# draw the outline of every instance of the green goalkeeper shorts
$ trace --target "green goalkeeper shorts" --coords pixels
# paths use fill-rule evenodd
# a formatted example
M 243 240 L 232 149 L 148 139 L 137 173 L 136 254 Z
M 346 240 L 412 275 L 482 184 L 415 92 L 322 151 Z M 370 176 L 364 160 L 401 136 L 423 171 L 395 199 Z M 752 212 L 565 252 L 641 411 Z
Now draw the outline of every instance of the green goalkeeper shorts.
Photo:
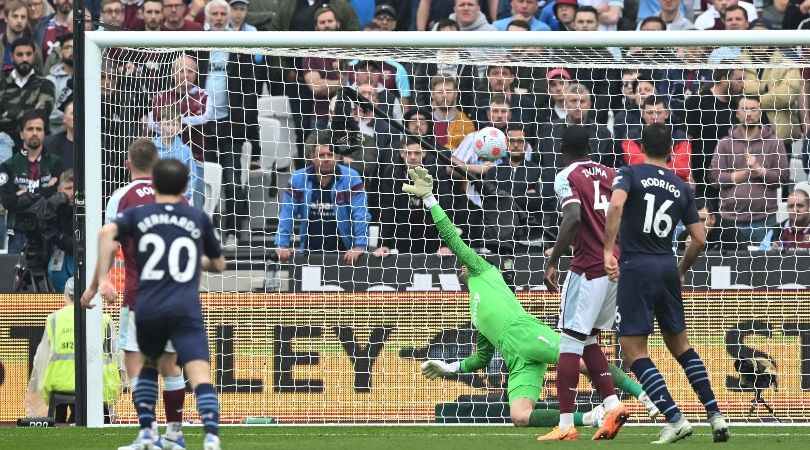
M 519 398 L 528 398 L 536 402 L 542 390 L 545 373 L 549 364 L 556 364 L 559 358 L 559 351 L 560 335 L 543 322 L 529 315 L 517 317 L 507 325 L 499 341 L 499 348 L 510 373 L 508 381 L 508 394 L 510 403 Z

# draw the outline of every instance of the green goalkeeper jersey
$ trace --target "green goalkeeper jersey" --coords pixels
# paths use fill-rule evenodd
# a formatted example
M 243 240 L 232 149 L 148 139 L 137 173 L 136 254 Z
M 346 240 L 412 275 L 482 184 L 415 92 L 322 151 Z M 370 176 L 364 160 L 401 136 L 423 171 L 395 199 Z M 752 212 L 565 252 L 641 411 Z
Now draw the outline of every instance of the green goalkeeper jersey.
M 507 361 L 513 355 L 507 355 L 508 350 L 514 346 L 502 341 L 505 331 L 520 322 L 524 324 L 531 324 L 533 329 L 539 329 L 536 324 L 542 325 L 542 337 L 533 337 L 532 341 L 539 339 L 555 343 L 559 341 L 559 335 L 537 319 L 526 312 L 504 280 L 499 269 L 488 262 L 469 247 L 457 233 L 455 227 L 439 204 L 431 207 L 430 212 L 441 237 L 453 253 L 468 269 L 468 285 L 470 293 L 470 308 L 472 325 L 478 330 L 476 353 L 461 362 L 460 371 L 466 373 L 478 370 L 487 366 L 493 355 L 496 345 Z M 556 362 L 556 354 L 552 360 L 541 362 L 551 363 Z M 526 342 L 530 346 L 533 342 Z

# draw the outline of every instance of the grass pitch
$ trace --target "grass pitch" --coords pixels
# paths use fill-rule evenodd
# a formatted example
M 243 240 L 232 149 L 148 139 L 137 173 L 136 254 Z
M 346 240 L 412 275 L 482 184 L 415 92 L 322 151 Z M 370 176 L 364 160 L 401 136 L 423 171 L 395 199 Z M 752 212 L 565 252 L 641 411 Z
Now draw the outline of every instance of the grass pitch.
M 303 427 L 282 426 L 241 427 L 222 427 L 221 434 L 224 450 L 284 449 L 294 450 L 317 449 L 340 450 L 384 450 L 405 449 L 428 450 L 517 449 L 564 448 L 569 449 L 592 448 L 650 448 L 650 442 L 656 439 L 659 427 L 628 426 L 623 428 L 618 437 L 612 441 L 590 442 L 590 437 L 595 429 L 587 427 L 580 427 L 580 442 L 547 443 L 534 440 L 539 434 L 547 432 L 546 428 L 518 428 L 502 426 L 310 426 Z M 131 442 L 138 431 L 133 427 L 121 427 L 98 429 L 63 427 L 53 429 L 1 427 L 0 432 L 0 449 L 48 450 L 55 449 L 113 449 Z M 693 436 L 676 444 L 679 448 L 750 449 L 761 450 L 775 448 L 780 450 L 809 448 L 810 427 L 761 426 L 755 427 L 731 426 L 732 439 L 726 444 L 713 444 L 708 426 L 696 426 Z M 198 427 L 185 427 L 188 449 L 202 449 L 202 429 Z

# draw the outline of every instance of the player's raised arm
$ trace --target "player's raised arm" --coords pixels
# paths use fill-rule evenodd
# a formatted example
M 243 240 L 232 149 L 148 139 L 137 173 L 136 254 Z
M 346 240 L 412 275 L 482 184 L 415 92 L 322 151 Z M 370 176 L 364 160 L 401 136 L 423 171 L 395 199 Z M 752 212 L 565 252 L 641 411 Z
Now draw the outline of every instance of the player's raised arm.
M 458 235 L 454 225 L 449 219 L 433 194 L 433 178 L 424 167 L 417 167 L 408 171 L 410 177 L 415 183 L 411 185 L 403 185 L 402 190 L 407 193 L 422 198 L 425 207 L 429 209 L 432 217 L 441 237 L 453 253 L 468 269 L 470 276 L 476 276 L 493 266 L 469 247 Z

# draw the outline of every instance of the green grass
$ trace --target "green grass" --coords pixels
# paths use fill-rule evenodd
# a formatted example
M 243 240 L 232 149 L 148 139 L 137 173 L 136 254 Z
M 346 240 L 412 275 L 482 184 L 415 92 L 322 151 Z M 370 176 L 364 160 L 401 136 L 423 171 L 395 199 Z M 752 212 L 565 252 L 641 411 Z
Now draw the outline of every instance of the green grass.
M 304 427 L 266 426 L 262 427 L 223 427 L 221 433 L 224 450 L 261 449 L 281 449 L 376 450 L 413 449 L 419 450 L 532 449 L 548 447 L 572 449 L 579 448 L 650 448 L 649 442 L 656 439 L 658 427 L 625 427 L 614 441 L 592 442 L 588 441 L 593 428 L 580 427 L 581 442 L 543 443 L 535 441 L 536 436 L 549 429 L 521 429 L 503 426 L 415 426 L 411 427 L 381 426 L 365 427 L 361 426 L 341 427 L 318 426 Z M 132 441 L 136 433 L 134 427 L 120 427 L 100 429 L 66 428 L 49 429 L 0 427 L 0 449 L 23 449 L 28 450 L 49 449 L 115 449 Z M 678 448 L 749 449 L 762 450 L 776 448 L 780 450 L 806 448 L 810 432 L 810 427 L 784 427 L 778 426 L 732 427 L 732 440 L 726 444 L 712 444 L 708 427 L 698 426 L 693 436 L 676 444 Z M 202 428 L 188 426 L 185 431 L 189 449 L 200 449 L 202 445 Z

